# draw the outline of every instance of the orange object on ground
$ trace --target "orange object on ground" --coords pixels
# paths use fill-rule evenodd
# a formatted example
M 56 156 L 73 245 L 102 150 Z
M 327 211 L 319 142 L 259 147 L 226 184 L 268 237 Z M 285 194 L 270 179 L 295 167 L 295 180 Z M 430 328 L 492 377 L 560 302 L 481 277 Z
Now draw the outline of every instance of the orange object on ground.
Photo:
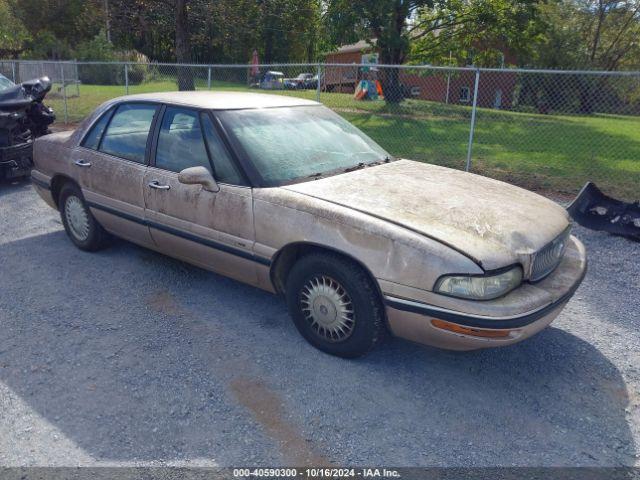
M 379 80 L 376 80 L 375 82 L 378 95 L 381 96 L 383 96 L 383 92 L 381 84 Z

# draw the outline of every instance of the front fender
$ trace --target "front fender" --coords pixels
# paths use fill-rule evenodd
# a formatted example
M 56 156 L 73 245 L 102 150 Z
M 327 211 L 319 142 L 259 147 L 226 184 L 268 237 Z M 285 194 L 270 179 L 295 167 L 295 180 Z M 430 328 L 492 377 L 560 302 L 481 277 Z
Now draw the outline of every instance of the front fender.
M 378 282 L 384 294 L 392 284 L 430 291 L 440 275 L 448 273 L 482 273 L 482 269 L 469 258 L 445 245 L 402 227 L 351 209 L 283 189 L 272 188 L 254 190 L 254 206 L 256 241 L 255 249 L 257 254 L 274 258 L 283 247 L 293 243 L 306 243 L 321 246 L 343 253 L 365 266 Z

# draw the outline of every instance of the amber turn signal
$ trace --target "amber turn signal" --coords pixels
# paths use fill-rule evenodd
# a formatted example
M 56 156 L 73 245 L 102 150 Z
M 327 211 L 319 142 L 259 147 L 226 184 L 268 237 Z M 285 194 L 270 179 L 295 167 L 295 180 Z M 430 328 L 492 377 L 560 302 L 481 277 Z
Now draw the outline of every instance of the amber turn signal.
M 453 323 L 437 319 L 432 319 L 431 322 L 434 327 L 456 333 L 479 337 L 492 338 L 504 338 L 509 336 L 512 330 L 483 330 L 466 327 Z

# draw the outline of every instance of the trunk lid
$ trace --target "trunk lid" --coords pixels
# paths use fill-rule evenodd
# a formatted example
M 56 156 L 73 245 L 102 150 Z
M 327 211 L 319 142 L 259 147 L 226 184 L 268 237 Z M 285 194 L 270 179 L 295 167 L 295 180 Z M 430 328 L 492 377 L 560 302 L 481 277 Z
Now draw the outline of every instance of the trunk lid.
M 74 133 L 74 130 L 65 130 L 67 131 L 62 131 L 51 133 L 39 138 L 46 142 L 66 144 Z

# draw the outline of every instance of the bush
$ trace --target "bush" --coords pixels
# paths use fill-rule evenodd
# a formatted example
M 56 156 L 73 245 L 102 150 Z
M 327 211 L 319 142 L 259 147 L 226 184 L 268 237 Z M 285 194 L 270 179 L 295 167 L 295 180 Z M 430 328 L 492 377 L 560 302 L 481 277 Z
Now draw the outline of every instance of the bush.
M 134 50 L 128 51 L 117 52 L 115 55 L 118 61 L 127 62 L 136 62 L 128 65 L 128 78 L 129 84 L 140 84 L 147 80 L 148 80 L 150 67 L 148 57 Z
M 110 62 L 115 60 L 115 54 L 112 43 L 108 42 L 103 32 L 101 32 L 92 39 L 80 43 L 75 50 L 75 55 L 78 61 L 97 61 Z M 80 65 L 78 69 L 79 79 L 82 83 L 110 85 L 121 83 L 121 78 L 119 78 L 117 65 Z
M 63 41 L 58 39 L 50 32 L 43 31 L 37 34 L 31 39 L 25 41 L 26 50 L 19 56 L 24 59 L 32 59 L 36 60 L 47 59 L 63 59 L 70 58 L 71 50 L 69 46 Z M 0 49 L 4 46 L 0 45 Z
M 80 43 L 76 49 L 75 54 L 78 61 L 113 62 L 137 62 L 128 65 L 128 78 L 129 84 L 139 84 L 145 81 L 149 74 L 149 61 L 146 56 L 134 50 L 130 51 L 116 51 L 111 43 L 107 41 L 102 31 L 92 39 L 88 41 Z M 124 65 L 112 64 L 110 65 L 79 65 L 78 71 L 80 82 L 88 84 L 117 85 L 124 85 Z

